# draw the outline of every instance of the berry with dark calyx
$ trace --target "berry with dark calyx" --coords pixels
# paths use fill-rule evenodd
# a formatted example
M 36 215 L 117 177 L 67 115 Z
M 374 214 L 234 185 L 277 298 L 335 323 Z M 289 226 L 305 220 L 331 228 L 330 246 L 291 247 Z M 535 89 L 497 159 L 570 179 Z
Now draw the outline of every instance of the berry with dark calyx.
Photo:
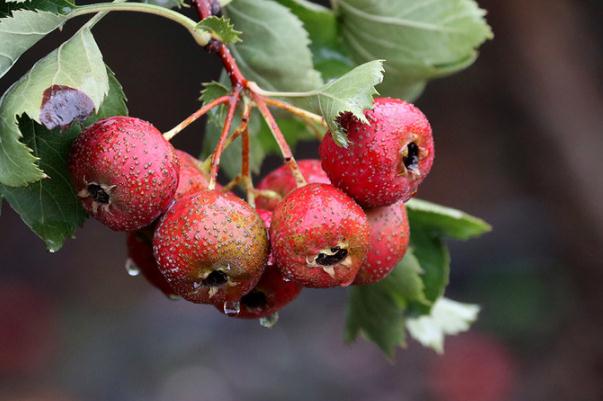
M 295 282 L 285 279 L 276 267 L 272 265 L 268 265 L 259 282 L 252 290 L 241 298 L 239 302 L 239 313 L 230 315 L 237 318 L 254 319 L 265 318 L 273 315 L 296 298 L 302 290 L 302 286 Z M 224 313 L 224 307 L 216 304 L 216 308 Z
M 231 316 L 248 319 L 259 318 L 263 318 L 271 316 L 298 296 L 302 288 L 299 284 L 290 280 L 286 280 L 279 271 L 273 264 L 273 257 L 270 253 L 265 271 L 255 288 L 241 298 L 239 304 L 239 313 Z M 268 230 L 270 228 L 272 212 L 261 209 L 256 209 Z M 224 305 L 216 305 L 217 308 L 224 313 Z
M 118 116 L 101 120 L 89 127 L 78 136 L 72 146 L 69 162 L 69 167 L 73 183 L 85 210 L 98 220 L 115 231 L 133 231 L 149 225 L 167 209 L 172 201 L 178 185 L 179 163 L 174 148 L 153 125 L 137 118 Z
M 403 258 L 408 248 L 410 236 L 409 224 L 405 207 L 403 201 L 398 201 L 397 203 L 387 206 L 371 209 L 366 212 L 370 228 L 370 232 L 369 249 L 366 261 L 361 267 L 353 283 L 357 285 L 373 284 L 385 278 L 395 267 L 399 261 Z
M 186 152 L 180 150 L 176 150 L 180 165 L 179 183 L 176 191 L 175 198 L 177 200 L 187 195 L 208 189 L 209 180 L 205 173 L 199 169 L 198 160 Z
M 161 271 L 176 294 L 191 302 L 213 304 L 237 301 L 258 283 L 267 261 L 269 245 L 264 224 L 254 209 L 235 195 L 215 190 L 207 190 L 184 198 L 176 202 L 161 219 L 155 233 L 153 241 L 155 257 Z
M 364 212 L 351 198 L 331 185 L 323 184 L 309 184 L 299 188 L 287 195 L 274 211 L 270 231 L 271 244 L 275 263 L 284 276 L 307 287 L 323 288 L 348 285 L 352 283 L 360 267 L 364 262 L 368 253 L 369 230 L 367 218 Z
M 177 296 L 165 278 L 160 272 L 154 257 L 152 241 L 153 235 L 153 226 L 133 232 L 127 234 L 128 263 L 133 263 L 135 267 L 147 280 L 151 284 L 163 292 L 167 297 L 172 298 Z
M 400 200 L 406 201 L 412 197 L 432 167 L 434 156 L 434 146 L 431 127 L 428 121 L 421 111 L 413 105 L 402 100 L 389 98 L 376 98 L 374 104 L 374 109 L 364 112 L 370 124 L 365 124 L 349 113 L 342 115 L 339 121 L 342 128 L 346 131 L 350 145 L 346 148 L 337 145 L 329 132 L 324 138 L 320 147 L 320 155 L 323 167 L 333 184 L 351 196 L 363 207 L 376 207 L 390 205 Z
M 270 190 L 275 192 L 282 197 L 286 196 L 290 192 L 297 188 L 296 182 L 289 167 L 284 165 L 271 172 L 262 179 L 257 188 L 261 190 Z M 330 184 L 330 181 L 323 169 L 322 169 L 320 160 L 312 159 L 305 159 L 297 162 L 302 174 L 308 183 L 319 183 Z M 257 196 L 256 203 L 259 209 L 274 210 L 279 201 L 278 199 L 271 199 L 264 196 Z

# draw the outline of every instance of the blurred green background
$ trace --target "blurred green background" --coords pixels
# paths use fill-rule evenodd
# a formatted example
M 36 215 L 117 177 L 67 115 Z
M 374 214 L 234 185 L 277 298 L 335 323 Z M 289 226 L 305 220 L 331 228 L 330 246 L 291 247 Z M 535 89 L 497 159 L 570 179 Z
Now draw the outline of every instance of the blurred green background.
M 307 290 L 281 314 L 281 322 L 270 330 L 254 322 L 226 318 L 212 308 L 167 300 L 140 277 L 129 277 L 125 271 L 125 235 L 114 233 L 91 220 L 61 252 L 52 256 L 5 204 L 0 222 L 0 401 L 110 401 L 360 400 L 465 401 L 548 400 L 595 401 L 603 399 L 603 292 L 600 288 L 603 281 L 603 79 L 603 3 L 598 0 L 480 1 L 497 37 L 484 45 L 478 62 L 465 72 L 431 83 L 418 104 L 430 119 L 436 136 L 437 156 L 433 171 L 419 193 L 422 198 L 462 209 L 489 220 L 495 231 L 477 240 L 451 244 L 453 271 L 448 293 L 455 300 L 483 305 L 479 322 L 471 332 L 448 340 L 443 358 L 413 343 L 390 364 L 374 345 L 361 341 L 348 347 L 342 340 L 346 294 L 344 290 Z M 107 62 L 125 87 L 131 114 L 154 122 L 162 131 L 171 127 L 196 108 L 201 82 L 217 78 L 221 67 L 217 60 L 199 50 L 184 30 L 155 16 L 110 15 L 94 31 Z M 0 82 L 0 93 L 75 30 L 77 24 L 71 24 L 35 45 Z M 174 141 L 177 146 L 197 154 L 201 148 L 204 122 L 198 122 Z M 302 143 L 296 151 L 299 158 L 317 157 L 317 143 Z M 279 158 L 268 158 L 262 170 L 275 168 Z

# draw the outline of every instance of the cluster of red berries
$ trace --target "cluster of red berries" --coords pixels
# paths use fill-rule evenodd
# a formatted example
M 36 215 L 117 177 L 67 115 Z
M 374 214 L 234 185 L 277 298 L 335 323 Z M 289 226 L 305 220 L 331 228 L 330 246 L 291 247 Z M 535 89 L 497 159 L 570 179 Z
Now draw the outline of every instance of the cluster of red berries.
M 284 166 L 268 174 L 257 187 L 281 195 L 283 200 L 259 196 L 256 210 L 234 194 L 221 188 L 208 190 L 208 178 L 191 155 L 174 149 L 151 124 L 132 117 L 114 117 L 102 120 L 85 130 L 74 142 L 70 160 L 71 175 L 78 195 L 89 213 L 113 230 L 128 231 L 129 258 L 146 278 L 170 297 L 180 297 L 192 302 L 215 305 L 226 314 L 244 318 L 267 318 L 295 298 L 303 287 L 321 288 L 375 283 L 387 276 L 405 254 L 409 240 L 409 227 L 404 204 L 414 193 L 431 168 L 434 152 L 431 128 L 425 116 L 414 106 L 401 100 L 378 98 L 373 109 L 366 112 L 367 125 L 351 115 L 344 114 L 338 121 L 350 140 L 347 148 L 338 146 L 328 132 L 320 146 L 320 160 L 299 161 L 300 170 L 309 184 L 298 188 L 290 170 Z

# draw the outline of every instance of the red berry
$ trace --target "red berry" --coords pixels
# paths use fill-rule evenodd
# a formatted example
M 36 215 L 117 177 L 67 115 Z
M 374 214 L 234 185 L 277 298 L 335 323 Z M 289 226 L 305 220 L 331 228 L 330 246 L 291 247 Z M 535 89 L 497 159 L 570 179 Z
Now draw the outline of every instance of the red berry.
M 220 303 L 237 301 L 257 284 L 266 264 L 269 246 L 264 225 L 257 213 L 244 201 L 230 193 L 213 190 L 200 192 L 177 201 L 161 219 L 153 239 L 154 253 L 160 270 L 177 295 L 195 303 Z
M 434 146 L 430 124 L 421 111 L 413 105 L 398 99 L 384 98 L 376 98 L 373 109 L 364 112 L 370 124 L 365 124 L 349 113 L 341 116 L 340 123 L 347 133 L 350 144 L 347 148 L 338 146 L 328 132 L 320 146 L 322 166 L 335 186 L 345 191 L 364 207 L 378 207 L 392 204 L 399 200 L 407 201 L 415 194 L 419 185 L 430 171 L 434 157 Z
M 116 231 L 133 231 L 149 225 L 168 208 L 172 201 L 178 184 L 179 165 L 175 150 L 156 128 L 148 122 L 135 118 L 118 116 L 100 120 L 80 134 L 73 143 L 69 163 L 73 183 L 85 209 L 101 222 Z
M 176 150 L 176 153 L 179 160 L 180 166 L 179 182 L 175 196 L 176 200 L 180 199 L 185 196 L 207 189 L 209 184 L 209 178 L 200 170 L 197 159 L 185 152 L 180 150 Z
M 308 287 L 323 287 L 346 286 L 352 283 L 360 267 L 364 262 L 368 253 L 369 230 L 367 218 L 362 209 L 349 197 L 331 185 L 323 184 L 308 184 L 288 194 L 274 211 L 270 232 L 272 248 L 276 264 L 283 275 Z
M 408 248 L 409 242 L 409 225 L 406 210 L 403 202 L 399 201 L 393 205 L 376 208 L 366 211 L 370 229 L 369 249 L 366 261 L 361 267 L 353 283 L 361 285 L 375 283 L 386 277 L 403 257 Z
M 283 165 L 265 176 L 256 188 L 263 190 L 271 190 L 283 197 L 296 188 L 296 182 L 288 166 Z M 330 184 L 330 181 L 323 169 L 322 169 L 320 160 L 311 159 L 297 161 L 302 174 L 308 183 L 319 183 Z M 273 210 L 280 200 L 259 196 L 256 200 L 258 208 L 269 210 Z
M 298 283 L 285 279 L 273 264 L 273 260 L 272 253 L 270 253 L 265 271 L 255 288 L 241 298 L 239 306 L 239 313 L 229 315 L 241 318 L 250 318 L 248 319 L 268 317 L 275 313 L 298 296 L 302 288 Z M 272 212 L 261 209 L 257 209 L 257 213 L 262 219 L 267 229 L 269 229 L 271 225 Z M 216 305 L 217 309 L 225 313 L 223 304 L 221 305 Z
M 231 315 L 238 318 L 257 319 L 273 315 L 298 296 L 302 289 L 301 285 L 290 280 L 286 280 L 275 266 L 268 265 L 260 280 L 254 289 L 240 299 L 239 313 Z M 216 305 L 217 309 L 224 312 L 224 308 L 220 305 Z
M 163 292 L 166 296 L 171 297 L 177 296 L 165 278 L 160 272 L 153 254 L 153 247 L 152 243 L 153 233 L 153 227 L 149 227 L 138 231 L 128 233 L 127 238 L 127 244 L 129 261 L 126 263 L 133 263 L 138 270 L 147 280 L 151 284 Z

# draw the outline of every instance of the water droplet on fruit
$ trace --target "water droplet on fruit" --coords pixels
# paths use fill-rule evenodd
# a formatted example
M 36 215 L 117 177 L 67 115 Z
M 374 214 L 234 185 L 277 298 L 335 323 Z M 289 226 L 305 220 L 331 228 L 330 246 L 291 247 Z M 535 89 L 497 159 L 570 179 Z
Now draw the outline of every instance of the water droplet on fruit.
M 266 317 L 259 318 L 259 322 L 262 327 L 271 328 L 275 326 L 279 319 L 279 315 L 277 311 L 271 315 Z
M 223 303 L 223 310 L 226 315 L 229 316 L 235 316 L 239 314 L 240 312 L 240 302 L 238 301 L 228 301 Z
M 132 259 L 128 258 L 126 261 L 125 266 L 126 272 L 127 270 L 128 275 L 134 277 L 139 275 L 140 274 L 140 270 L 133 261 Z

